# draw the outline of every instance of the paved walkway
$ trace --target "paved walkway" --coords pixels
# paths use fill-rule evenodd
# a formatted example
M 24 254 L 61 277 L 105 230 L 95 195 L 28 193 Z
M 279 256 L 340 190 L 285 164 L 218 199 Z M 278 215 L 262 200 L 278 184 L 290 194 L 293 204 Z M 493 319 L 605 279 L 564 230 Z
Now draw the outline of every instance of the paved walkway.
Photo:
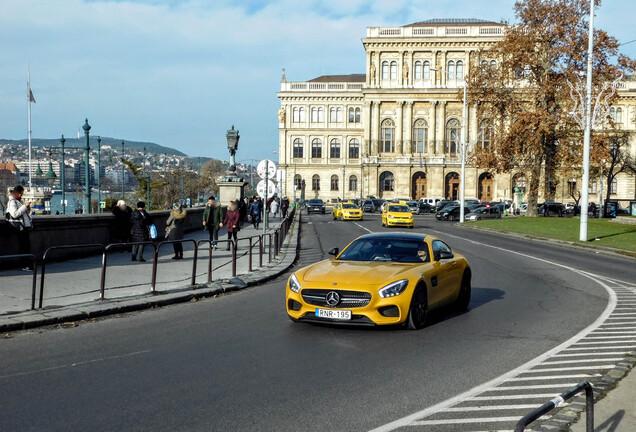
M 101 275 L 101 255 L 47 264 L 45 270 L 45 280 L 42 301 L 42 309 L 38 309 L 40 298 L 41 270 L 38 274 L 35 304 L 36 310 L 31 310 L 33 275 L 19 270 L 0 271 L 0 332 L 120 312 L 188 300 L 194 297 L 206 296 L 242 288 L 264 281 L 281 273 L 293 263 L 296 257 L 297 235 L 296 222 L 292 227 L 279 256 L 274 256 L 274 249 L 272 245 L 272 261 L 269 263 L 269 242 L 264 243 L 261 268 L 258 241 L 255 237 L 252 242 L 252 272 L 249 271 L 249 237 L 262 234 L 262 225 L 259 230 L 247 225 L 239 232 L 236 266 L 236 277 L 232 277 L 232 260 L 231 252 L 226 251 L 227 235 L 223 229 L 219 234 L 219 246 L 212 254 L 212 282 L 207 284 L 209 256 L 207 245 L 202 245 L 198 252 L 195 285 L 191 285 L 194 262 L 194 242 L 184 241 L 184 260 L 172 260 L 174 254 L 172 244 L 165 244 L 159 250 L 157 264 L 157 274 L 154 294 L 151 285 L 153 262 L 153 246 L 147 246 L 144 255 L 147 262 L 132 262 L 130 252 L 115 251 L 108 253 L 104 300 L 99 300 Z M 208 232 L 196 231 L 184 237 L 196 241 L 209 239 Z M 278 218 L 270 221 L 270 233 L 279 226 L 282 221 Z

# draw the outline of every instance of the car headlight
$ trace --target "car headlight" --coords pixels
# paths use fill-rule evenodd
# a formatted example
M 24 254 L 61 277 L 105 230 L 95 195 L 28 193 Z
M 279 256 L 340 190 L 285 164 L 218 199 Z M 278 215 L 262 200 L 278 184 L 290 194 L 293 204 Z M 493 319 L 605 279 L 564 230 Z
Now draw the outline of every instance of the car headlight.
M 289 280 L 289 287 L 294 293 L 298 293 L 301 287 L 299 282 L 294 273 L 292 275 Z
M 408 279 L 404 279 L 389 284 L 379 290 L 378 293 L 381 298 L 393 297 L 399 295 L 404 292 L 404 291 L 408 285 Z

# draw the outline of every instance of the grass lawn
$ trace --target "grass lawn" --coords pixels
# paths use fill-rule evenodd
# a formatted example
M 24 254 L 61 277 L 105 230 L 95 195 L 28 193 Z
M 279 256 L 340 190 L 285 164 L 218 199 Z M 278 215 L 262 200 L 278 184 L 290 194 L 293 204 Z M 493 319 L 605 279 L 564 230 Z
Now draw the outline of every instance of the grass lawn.
M 471 225 L 481 226 L 504 231 L 513 232 L 561 240 L 577 242 L 579 237 L 580 217 L 571 218 L 543 217 L 532 218 L 520 217 L 518 218 L 510 218 L 485 220 L 467 223 Z M 623 224 L 610 222 L 610 219 L 598 219 L 588 218 L 588 235 L 589 241 L 584 243 L 636 252 L 636 225 Z

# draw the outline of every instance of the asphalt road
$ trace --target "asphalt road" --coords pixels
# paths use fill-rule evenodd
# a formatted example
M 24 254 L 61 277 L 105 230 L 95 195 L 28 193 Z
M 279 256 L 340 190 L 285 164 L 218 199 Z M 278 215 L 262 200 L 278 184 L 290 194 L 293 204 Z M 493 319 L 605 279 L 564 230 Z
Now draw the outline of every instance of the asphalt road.
M 599 285 L 564 268 L 553 266 L 502 250 L 513 250 L 618 279 L 633 280 L 633 260 L 523 241 L 461 229 L 454 225 L 418 216 L 416 231 L 430 232 L 446 239 L 455 250 L 466 255 L 473 269 L 473 297 L 468 313 L 438 313 L 428 327 L 417 332 L 397 329 L 343 328 L 291 323 L 284 310 L 285 278 L 254 288 L 213 299 L 80 324 L 76 327 L 17 332 L 0 341 L 0 431 L 301 431 L 361 431 L 373 429 L 451 397 L 498 376 L 556 346 L 594 321 L 607 305 L 607 294 Z M 333 246 L 342 247 L 356 237 L 369 231 L 383 231 L 377 214 L 360 223 L 333 222 L 329 215 L 312 215 L 303 219 L 301 266 L 326 256 L 326 251 Z

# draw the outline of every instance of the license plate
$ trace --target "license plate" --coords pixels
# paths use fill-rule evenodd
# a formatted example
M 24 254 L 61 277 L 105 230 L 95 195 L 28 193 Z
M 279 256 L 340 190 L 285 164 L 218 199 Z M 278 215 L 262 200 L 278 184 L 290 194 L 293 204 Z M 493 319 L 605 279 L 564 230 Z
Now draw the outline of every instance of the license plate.
M 348 310 L 337 310 L 315 309 L 315 316 L 321 318 L 325 318 L 341 320 L 351 320 L 352 313 Z

